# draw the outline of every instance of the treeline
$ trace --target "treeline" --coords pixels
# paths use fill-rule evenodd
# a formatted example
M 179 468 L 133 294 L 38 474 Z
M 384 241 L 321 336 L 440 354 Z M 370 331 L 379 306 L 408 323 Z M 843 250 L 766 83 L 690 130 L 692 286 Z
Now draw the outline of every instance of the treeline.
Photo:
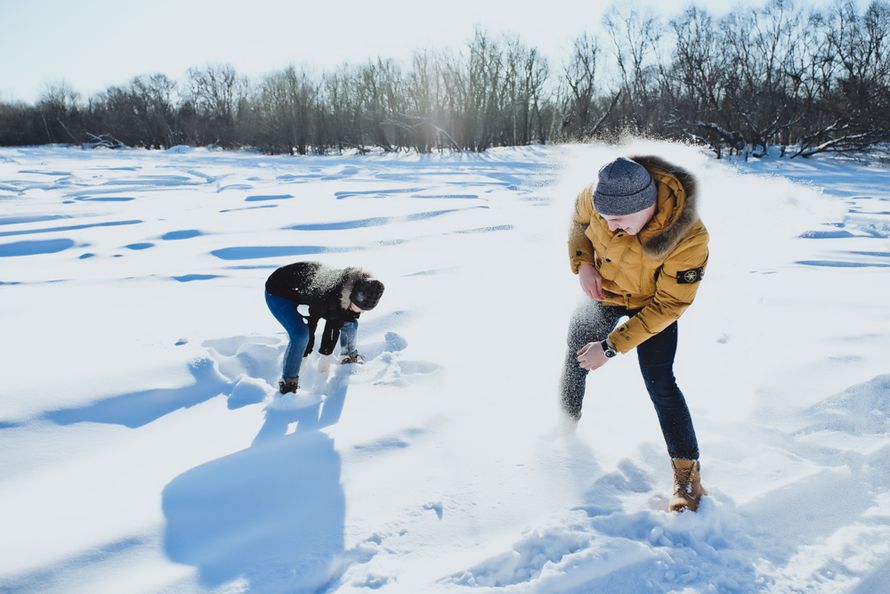
M 418 51 L 408 65 L 382 58 L 317 74 L 292 66 L 252 82 L 227 64 L 190 69 L 185 81 L 177 82 L 161 74 L 140 76 L 85 99 L 65 84 L 51 86 L 34 105 L 0 102 L 0 145 L 71 143 L 92 146 L 165 148 L 175 145 L 251 147 L 270 153 L 322 154 L 350 150 L 482 151 L 495 146 L 616 139 L 627 133 L 661 138 L 690 140 L 710 146 L 719 157 L 730 152 L 761 157 L 770 146 L 778 146 L 782 155 L 806 156 L 825 151 L 861 151 L 890 140 L 890 4 L 876 0 L 861 12 L 853 0 L 840 0 L 827 9 L 805 8 L 787 0 L 771 0 L 761 8 L 741 7 L 719 19 L 695 5 L 668 19 L 633 8 L 613 6 L 603 19 L 603 35 L 582 34 L 563 64 L 554 67 L 537 49 L 512 36 L 493 37 L 480 29 L 462 51 Z

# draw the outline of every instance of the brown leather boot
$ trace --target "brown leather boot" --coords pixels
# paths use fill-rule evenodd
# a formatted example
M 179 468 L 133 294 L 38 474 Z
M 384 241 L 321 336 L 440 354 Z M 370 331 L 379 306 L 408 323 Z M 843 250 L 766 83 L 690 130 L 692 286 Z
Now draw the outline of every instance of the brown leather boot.
M 669 502 L 669 511 L 696 511 L 702 496 L 707 495 L 700 481 L 700 463 L 696 460 L 673 458 L 672 465 L 674 473 L 673 494 Z

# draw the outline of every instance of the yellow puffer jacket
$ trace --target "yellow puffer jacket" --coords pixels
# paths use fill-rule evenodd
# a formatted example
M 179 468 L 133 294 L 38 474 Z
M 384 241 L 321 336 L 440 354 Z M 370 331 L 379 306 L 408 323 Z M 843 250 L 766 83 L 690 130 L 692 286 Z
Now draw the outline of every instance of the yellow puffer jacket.
M 656 183 L 658 192 L 656 213 L 647 224 L 635 237 L 621 231 L 611 232 L 605 220 L 595 210 L 593 202 L 595 183 L 583 190 L 577 198 L 568 243 L 571 268 L 576 275 L 582 262 L 591 263 L 602 277 L 603 303 L 640 311 L 615 329 L 608 338 L 618 352 L 626 353 L 667 327 L 681 316 L 694 299 L 702 278 L 708 257 L 708 232 L 696 213 L 696 186 L 694 178 L 686 171 L 657 157 L 630 157 L 649 171 Z

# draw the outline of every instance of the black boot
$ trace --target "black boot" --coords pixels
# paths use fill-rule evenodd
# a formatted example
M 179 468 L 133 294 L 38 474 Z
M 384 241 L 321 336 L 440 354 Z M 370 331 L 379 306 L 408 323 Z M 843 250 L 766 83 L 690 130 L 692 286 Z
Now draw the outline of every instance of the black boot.
M 341 361 L 341 364 L 363 364 L 365 361 L 363 357 L 356 351 L 351 351 L 344 356 Z
M 299 386 L 299 377 L 294 377 L 292 378 L 285 378 L 279 381 L 279 389 L 280 393 L 284 394 L 289 393 L 294 393 L 298 390 Z

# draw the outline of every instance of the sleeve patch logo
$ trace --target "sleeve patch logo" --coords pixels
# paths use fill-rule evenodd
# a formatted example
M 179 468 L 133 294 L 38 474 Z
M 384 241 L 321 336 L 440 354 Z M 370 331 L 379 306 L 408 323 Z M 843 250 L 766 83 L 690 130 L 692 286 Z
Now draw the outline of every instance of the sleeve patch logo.
M 698 268 L 685 271 L 679 271 L 677 274 L 677 282 L 680 284 L 692 284 L 701 281 L 704 275 L 704 268 Z

